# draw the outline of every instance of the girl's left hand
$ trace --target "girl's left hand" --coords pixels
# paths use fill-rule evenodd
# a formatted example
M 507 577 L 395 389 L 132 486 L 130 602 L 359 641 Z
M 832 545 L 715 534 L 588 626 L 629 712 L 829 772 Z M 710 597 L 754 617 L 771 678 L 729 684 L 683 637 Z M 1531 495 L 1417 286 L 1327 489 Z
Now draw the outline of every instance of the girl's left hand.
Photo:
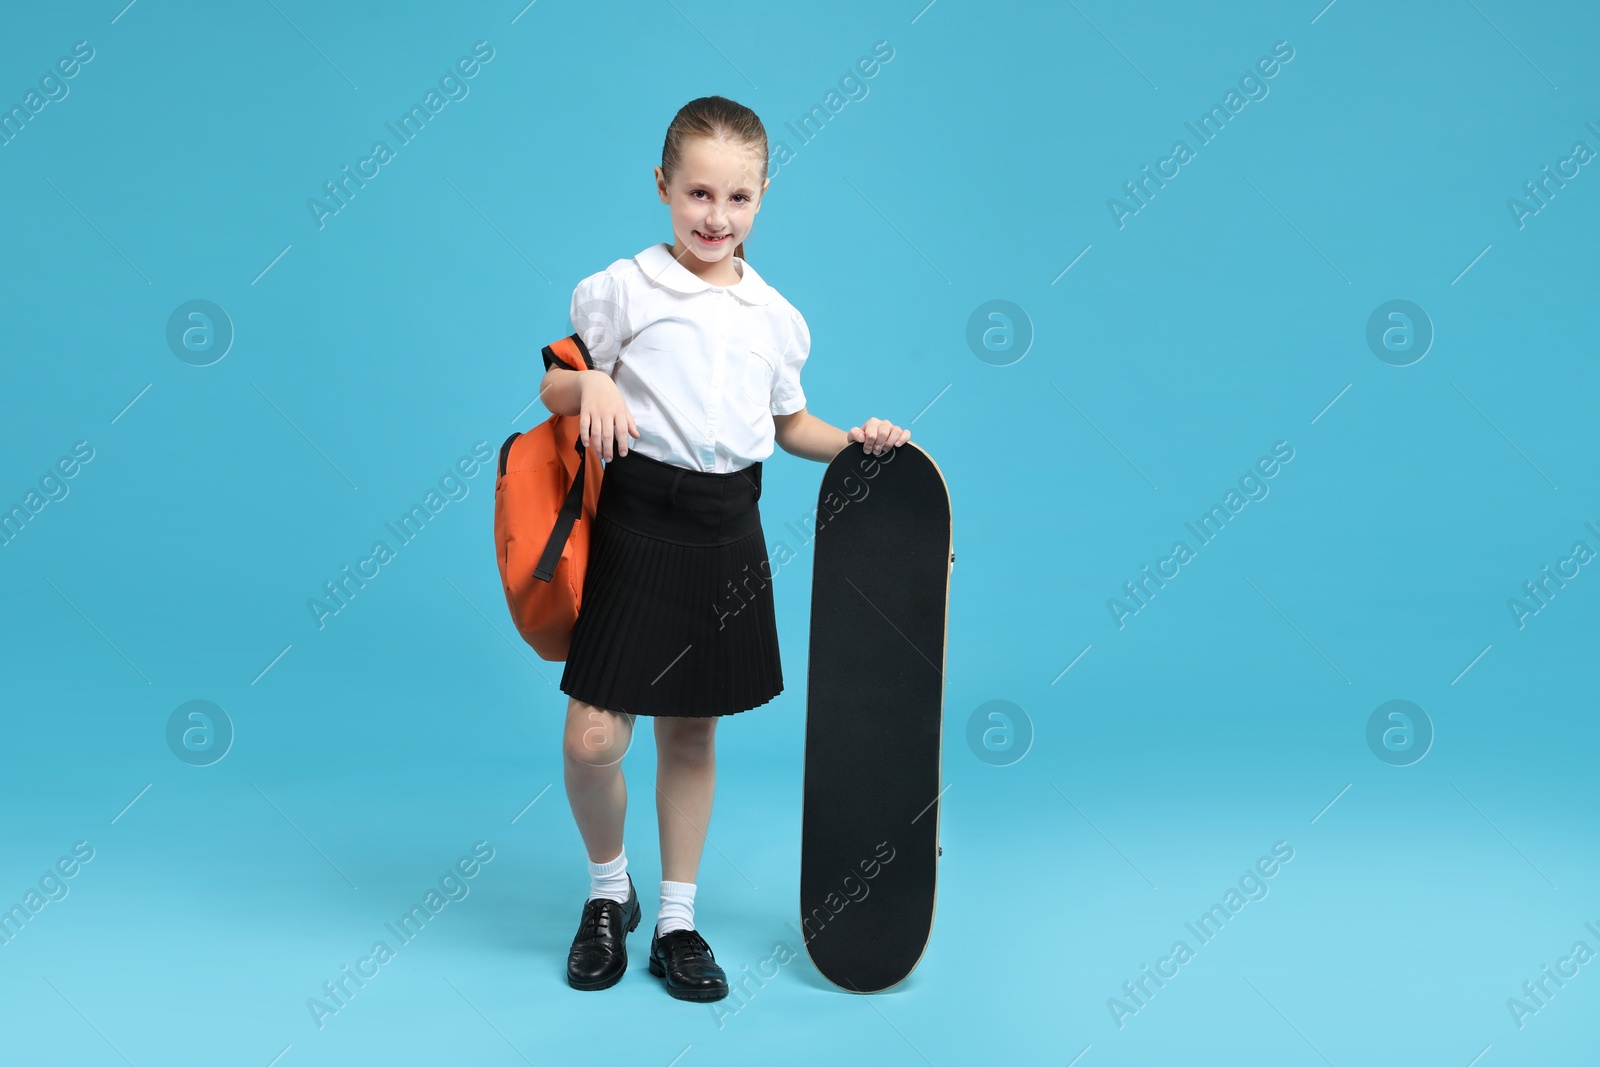
M 850 442 L 862 442 L 868 452 L 876 455 L 907 442 L 910 437 L 910 429 L 899 427 L 887 420 L 876 418 L 869 418 L 864 425 L 850 428 L 847 435 Z

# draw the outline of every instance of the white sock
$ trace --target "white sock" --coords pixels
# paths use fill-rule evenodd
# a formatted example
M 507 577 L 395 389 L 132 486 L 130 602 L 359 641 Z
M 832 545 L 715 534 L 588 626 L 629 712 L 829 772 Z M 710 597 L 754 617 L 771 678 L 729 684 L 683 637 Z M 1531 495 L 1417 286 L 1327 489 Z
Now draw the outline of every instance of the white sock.
M 657 923 L 657 934 L 664 934 L 677 930 L 694 929 L 694 900 L 697 884 L 664 880 L 660 884 L 661 903 Z
M 627 863 L 625 849 L 614 859 L 604 864 L 597 864 L 592 861 L 587 862 L 591 880 L 591 890 L 588 899 L 611 899 L 625 904 L 628 898 L 630 883 L 627 874 Z

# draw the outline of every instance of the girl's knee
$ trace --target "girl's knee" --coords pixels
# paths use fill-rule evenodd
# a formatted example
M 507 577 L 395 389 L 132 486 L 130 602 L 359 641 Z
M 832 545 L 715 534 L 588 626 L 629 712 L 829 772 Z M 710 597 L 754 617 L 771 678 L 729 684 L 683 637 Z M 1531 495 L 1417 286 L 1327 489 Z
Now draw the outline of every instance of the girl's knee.
M 658 751 L 678 761 L 689 762 L 709 760 L 713 755 L 716 725 L 718 721 L 716 717 L 660 717 L 656 721 Z
M 631 716 L 612 712 L 572 699 L 570 703 L 564 736 L 564 754 L 567 762 L 597 767 L 606 767 L 618 763 L 629 748 L 632 730 Z

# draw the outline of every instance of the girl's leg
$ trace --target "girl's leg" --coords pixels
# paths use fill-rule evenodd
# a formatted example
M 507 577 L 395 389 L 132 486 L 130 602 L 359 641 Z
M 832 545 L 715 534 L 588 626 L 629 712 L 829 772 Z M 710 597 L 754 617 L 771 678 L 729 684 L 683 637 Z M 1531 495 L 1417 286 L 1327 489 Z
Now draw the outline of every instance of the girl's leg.
M 651 947 L 650 972 L 662 979 L 670 996 L 695 1001 L 716 1001 L 728 995 L 729 987 L 725 970 L 715 961 L 703 937 L 697 932 L 693 909 L 696 877 L 711 810 L 715 777 L 714 740 L 717 717 L 658 717 L 655 722 L 658 754 L 657 805 L 663 870 L 662 905 Z
M 569 801 L 591 863 L 604 864 L 622 854 L 624 820 L 627 800 L 625 783 L 620 763 L 632 740 L 633 715 L 611 712 L 570 697 L 564 735 L 564 778 Z
M 564 777 L 569 800 L 589 857 L 590 891 L 567 960 L 567 983 L 580 990 L 608 989 L 619 981 L 627 966 L 625 936 L 639 924 L 641 911 L 626 867 L 622 839 L 627 795 L 620 765 L 632 738 L 632 715 L 614 713 L 570 698 L 564 734 Z
M 658 758 L 657 783 L 657 806 L 663 876 L 668 881 L 695 883 L 711 811 L 715 780 L 714 742 L 717 717 L 657 717 L 655 723 Z

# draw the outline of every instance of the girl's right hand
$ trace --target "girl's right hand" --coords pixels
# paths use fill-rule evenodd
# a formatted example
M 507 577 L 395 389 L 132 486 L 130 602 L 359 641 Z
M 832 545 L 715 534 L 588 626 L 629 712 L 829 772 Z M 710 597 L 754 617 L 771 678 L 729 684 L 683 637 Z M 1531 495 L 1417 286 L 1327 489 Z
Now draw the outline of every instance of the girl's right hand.
M 609 461 L 616 455 L 627 455 L 630 439 L 639 437 L 637 426 L 615 382 L 601 371 L 585 372 L 581 382 L 579 426 L 579 439 L 586 449 L 593 443 L 599 443 L 603 460 Z

